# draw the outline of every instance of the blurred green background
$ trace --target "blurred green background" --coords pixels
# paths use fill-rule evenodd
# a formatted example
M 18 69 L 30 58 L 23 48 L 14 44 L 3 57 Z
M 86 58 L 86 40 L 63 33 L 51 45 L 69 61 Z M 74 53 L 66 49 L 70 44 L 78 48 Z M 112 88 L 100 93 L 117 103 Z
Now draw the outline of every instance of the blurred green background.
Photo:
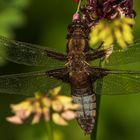
M 22 41 L 27 42 L 44 45 L 55 49 L 64 52 L 66 48 L 66 41 L 67 25 L 71 22 L 71 18 L 73 14 L 76 10 L 76 4 L 71 0 L 67 0 L 63 1 L 57 0 L 52 1 L 46 0 L 0 0 L 0 35 L 7 36 L 7 37 Z M 106 96 L 102 97 L 101 102 L 100 114 L 98 127 L 97 134 L 97 140 L 140 140 L 140 94 L 135 95 L 119 96 Z M 6 122 L 5 118 L 10 115 L 9 105 L 13 103 L 17 103 L 26 97 L 11 95 L 0 94 L 0 140 L 47 140 L 46 125 L 42 122 L 36 125 L 32 125 L 27 124 L 20 126 L 11 124 Z M 54 129 L 56 137 L 55 140 L 70 140 L 74 139 L 84 140 L 88 140 L 90 136 L 85 136 L 82 131 L 77 124 L 76 121 L 72 121 L 67 127 L 62 127 L 54 125 Z M 0 59 L 1 66 L 0 70 L 0 74 L 4 74 L 17 73 L 24 72 L 33 69 L 30 67 L 26 67 L 22 65 L 18 65 L 13 63 L 7 62 L 1 58 Z M 140 8 L 139 10 L 140 1 L 136 0 L 134 2 L 134 6 L 137 13 L 135 29 L 134 33 L 136 38 L 140 38 Z M 127 66 L 130 70 L 133 66 L 134 69 L 140 69 L 139 63 Z

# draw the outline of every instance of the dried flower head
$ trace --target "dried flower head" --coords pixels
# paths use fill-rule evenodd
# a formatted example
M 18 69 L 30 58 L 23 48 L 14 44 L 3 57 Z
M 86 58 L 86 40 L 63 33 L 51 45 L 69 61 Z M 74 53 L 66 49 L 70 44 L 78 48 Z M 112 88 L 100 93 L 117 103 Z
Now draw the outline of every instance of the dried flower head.
M 40 120 L 42 116 L 46 122 L 51 121 L 51 120 L 57 124 L 62 125 L 67 125 L 69 120 L 76 118 L 76 114 L 75 109 L 76 111 L 79 107 L 79 105 L 75 104 L 72 103 L 72 98 L 70 97 L 58 95 L 61 89 L 59 86 L 48 92 L 48 96 L 42 96 L 41 94 L 37 93 L 36 92 L 35 97 L 26 99 L 26 100 L 21 102 L 21 103 L 15 105 L 11 105 L 12 111 L 14 114 L 14 116 L 8 117 L 7 118 L 8 121 L 12 123 L 19 124 L 23 124 L 31 115 L 32 117 L 32 124 L 38 123 Z
M 98 41 L 104 42 L 104 47 L 110 47 L 110 45 L 111 45 L 115 42 L 117 42 L 120 47 L 124 48 L 128 45 L 127 44 L 133 43 L 132 25 L 134 25 L 134 19 L 125 17 L 117 19 L 116 19 L 110 22 L 108 21 L 104 21 L 106 20 L 101 21 L 98 25 L 93 28 L 92 28 L 90 36 L 90 44 L 91 46 L 95 45 Z
M 119 18 L 123 17 L 122 16 L 126 17 L 133 18 L 136 16 L 136 12 L 133 9 L 133 0 L 104 0 L 100 1 L 94 0 L 87 0 L 87 4 L 82 5 L 80 9 L 81 12 L 83 16 L 83 19 L 87 24 L 90 28 L 94 26 L 99 23 L 103 19 L 112 21 L 113 20 Z

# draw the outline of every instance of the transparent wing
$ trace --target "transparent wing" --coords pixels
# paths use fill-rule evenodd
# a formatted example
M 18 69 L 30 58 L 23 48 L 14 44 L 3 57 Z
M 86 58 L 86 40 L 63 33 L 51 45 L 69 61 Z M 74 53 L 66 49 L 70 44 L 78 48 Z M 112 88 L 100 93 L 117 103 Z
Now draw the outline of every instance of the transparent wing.
M 113 66 L 125 64 L 132 63 L 140 61 L 140 39 L 138 39 L 134 42 L 135 43 L 130 45 L 129 44 L 128 49 L 124 50 L 125 49 L 118 49 L 114 50 L 112 54 L 111 55 L 108 60 L 110 61 L 106 64 L 106 66 L 104 67 L 110 66 L 108 67 Z
M 130 74 L 129 75 L 126 70 L 126 73 L 127 74 L 109 74 L 103 78 L 102 91 L 101 95 L 122 95 L 131 94 L 140 93 L 140 72 L 133 72 Z M 100 82 L 99 79 L 98 81 Z M 95 93 L 98 94 L 100 93 Z
M 23 42 L 16 41 L 7 39 L 7 38 L 0 36 L 0 47 L 1 49 L 6 51 L 5 59 L 6 59 L 13 62 L 26 65 L 35 66 L 42 66 L 53 65 L 60 64 L 61 66 L 64 65 L 64 62 L 59 62 L 61 61 L 54 60 L 48 57 L 49 55 L 53 53 L 53 56 L 57 55 L 57 53 L 50 50 L 45 47 L 44 48 L 40 46 Z M 66 55 L 60 54 L 59 54 L 61 58 L 61 56 L 65 56 Z M 2 56 L 1 52 L 0 55 L 1 56 Z
M 48 90 L 53 88 L 57 86 L 61 86 L 62 88 L 63 89 L 68 92 L 69 90 L 68 84 L 66 84 L 62 83 L 62 81 L 47 77 L 46 72 L 33 72 L 31 73 L 24 73 L 20 74 L 6 75 L 0 76 L 0 91 L 1 93 L 16 94 L 29 96 L 34 95 L 35 92 L 40 91 L 41 93 L 45 93 L 49 91 Z

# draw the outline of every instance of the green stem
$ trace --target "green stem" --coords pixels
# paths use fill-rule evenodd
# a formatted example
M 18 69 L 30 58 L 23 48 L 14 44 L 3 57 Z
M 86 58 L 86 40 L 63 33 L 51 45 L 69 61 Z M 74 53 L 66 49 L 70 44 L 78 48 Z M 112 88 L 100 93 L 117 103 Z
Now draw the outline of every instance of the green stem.
M 91 140 L 97 140 L 97 130 L 99 118 L 99 114 L 101 101 L 101 96 L 100 96 L 102 92 L 103 79 L 100 79 L 97 83 L 96 92 L 100 94 L 98 95 L 96 95 L 96 104 L 97 102 L 96 111 L 97 109 L 96 114 L 96 121 L 94 129 L 92 133 L 91 134 Z M 105 67 L 104 66 L 105 61 L 104 60 L 100 60 L 99 66 L 101 67 Z
M 53 129 L 52 124 L 53 123 L 49 122 L 44 123 L 46 124 L 46 127 L 48 135 L 48 140 L 54 140 L 53 133 Z
M 79 13 L 82 0 L 80 0 L 78 4 L 77 10 L 76 13 Z

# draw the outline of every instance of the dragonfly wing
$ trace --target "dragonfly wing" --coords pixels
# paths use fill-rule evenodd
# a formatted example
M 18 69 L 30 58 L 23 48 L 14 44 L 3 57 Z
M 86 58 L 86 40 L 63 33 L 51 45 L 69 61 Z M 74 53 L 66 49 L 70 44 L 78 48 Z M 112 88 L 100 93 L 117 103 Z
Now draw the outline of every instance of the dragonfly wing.
M 34 95 L 34 93 L 38 91 L 45 94 L 46 92 L 47 94 L 48 90 L 53 88 L 57 86 L 62 86 L 62 90 L 63 89 L 68 92 L 68 84 L 64 84 L 61 80 L 56 80 L 58 79 L 51 78 L 47 76 L 46 72 L 33 72 L 29 73 L 17 74 L 8 75 L 4 75 L 0 76 L 0 91 L 1 93 L 16 94 L 30 96 Z
M 61 59 L 65 58 L 66 56 L 60 53 L 57 53 L 48 49 L 45 46 L 44 48 L 37 45 L 27 43 L 23 42 L 16 41 L 12 40 L 10 40 L 5 37 L 0 36 L 0 47 L 6 51 L 5 59 L 6 59 L 13 62 L 26 65 L 35 66 L 42 66 L 51 65 L 56 65 L 57 62 L 59 64 L 63 63 L 64 66 L 64 64 L 65 63 L 61 62 L 58 61 L 56 59 L 54 63 L 54 60 L 52 58 L 56 58 Z M 1 56 L 3 55 L 1 54 L 0 54 Z M 53 57 L 51 58 L 49 57 Z
M 97 93 L 95 94 L 110 95 L 122 95 L 131 94 L 140 93 L 140 71 L 135 72 L 131 71 L 131 73 L 128 73 L 128 71 L 124 71 L 124 75 L 123 73 L 118 74 L 120 73 L 118 72 L 119 73 L 109 74 L 103 78 L 102 88 L 102 92 L 101 93 Z M 97 82 L 101 82 L 101 79 L 100 79 L 98 80 L 97 81 Z
M 108 59 L 108 64 L 107 62 L 105 67 L 109 66 L 109 67 L 111 66 L 122 65 L 130 63 L 138 62 L 140 59 L 140 39 L 138 40 L 136 40 L 135 43 L 128 46 L 127 49 L 117 49 L 113 51 L 113 52 Z

